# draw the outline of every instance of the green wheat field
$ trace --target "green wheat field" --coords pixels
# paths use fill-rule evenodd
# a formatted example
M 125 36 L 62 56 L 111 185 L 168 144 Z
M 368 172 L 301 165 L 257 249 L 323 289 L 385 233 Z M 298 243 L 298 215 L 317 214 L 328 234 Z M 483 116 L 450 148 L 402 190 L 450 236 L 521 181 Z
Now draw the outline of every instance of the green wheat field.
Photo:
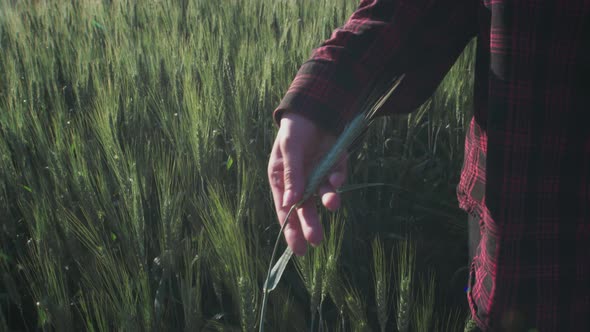
M 270 116 L 302 63 L 355 10 L 358 0 L 82 0 L 0 0 L 0 275 L 0 331 L 257 331 L 263 284 L 278 227 L 266 174 L 268 157 L 277 129 Z M 455 190 L 462 161 L 464 131 L 471 103 L 473 45 L 469 46 L 430 100 L 412 114 L 378 120 L 351 154 L 349 179 L 343 190 L 343 207 L 338 213 L 321 212 L 327 240 L 290 264 L 278 288 L 271 293 L 264 326 L 267 331 L 462 331 L 467 315 L 465 288 L 467 271 L 466 216 L 456 205 Z

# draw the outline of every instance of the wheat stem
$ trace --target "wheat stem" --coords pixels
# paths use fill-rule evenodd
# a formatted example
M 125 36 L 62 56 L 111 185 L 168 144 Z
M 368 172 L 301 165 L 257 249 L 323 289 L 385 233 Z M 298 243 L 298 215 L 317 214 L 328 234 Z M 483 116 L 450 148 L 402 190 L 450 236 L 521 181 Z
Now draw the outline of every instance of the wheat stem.
M 301 204 L 296 204 L 291 207 L 286 216 L 284 220 L 273 249 L 270 262 L 266 280 L 263 289 L 263 299 L 260 317 L 259 330 L 260 332 L 264 332 L 264 319 L 266 314 L 266 310 L 268 298 L 268 295 L 271 291 L 268 286 L 271 275 L 273 265 L 280 241 L 280 238 L 283 233 L 292 212 Z M 288 246 L 285 252 L 290 251 L 292 252 Z

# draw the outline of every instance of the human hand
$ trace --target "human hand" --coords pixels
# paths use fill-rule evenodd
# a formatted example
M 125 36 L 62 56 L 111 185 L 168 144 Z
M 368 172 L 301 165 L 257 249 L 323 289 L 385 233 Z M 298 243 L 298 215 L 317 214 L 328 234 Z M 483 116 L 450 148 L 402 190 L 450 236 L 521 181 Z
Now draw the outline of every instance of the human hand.
M 337 139 L 323 130 L 306 118 L 300 115 L 292 113 L 285 113 L 280 122 L 280 127 L 271 152 L 268 168 L 268 175 L 273 195 L 276 211 L 279 221 L 283 222 L 290 208 L 302 198 L 307 178 L 319 160 L 323 157 Z M 306 241 L 315 246 L 321 242 L 323 234 L 314 200 L 309 199 L 298 209 L 296 214 L 292 214 L 284 231 L 287 244 L 296 255 L 304 255 L 306 251 Z M 335 211 L 340 205 L 340 196 L 336 191 L 345 181 L 347 172 L 346 161 L 346 156 L 343 156 L 329 175 L 326 181 L 317 192 L 324 206 L 330 210 Z

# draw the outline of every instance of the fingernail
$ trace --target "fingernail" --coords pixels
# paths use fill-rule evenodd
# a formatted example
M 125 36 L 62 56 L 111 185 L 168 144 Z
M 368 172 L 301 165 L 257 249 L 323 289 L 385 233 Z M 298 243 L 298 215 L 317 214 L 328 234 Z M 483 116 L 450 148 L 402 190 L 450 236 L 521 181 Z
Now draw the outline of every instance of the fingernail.
M 283 199 L 283 208 L 288 207 L 289 207 L 295 203 L 294 200 L 294 193 L 290 190 L 288 190 L 284 192 Z

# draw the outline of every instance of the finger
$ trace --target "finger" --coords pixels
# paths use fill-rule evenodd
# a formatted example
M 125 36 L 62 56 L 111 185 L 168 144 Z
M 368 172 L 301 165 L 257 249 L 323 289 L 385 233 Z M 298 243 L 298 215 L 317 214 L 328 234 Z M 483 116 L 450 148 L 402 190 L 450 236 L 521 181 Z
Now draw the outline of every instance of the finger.
M 288 245 L 296 255 L 304 255 L 306 250 L 306 242 L 302 232 L 299 219 L 297 213 L 293 212 L 290 217 L 288 222 L 284 229 L 284 236 Z M 277 186 L 273 186 L 273 197 L 276 211 L 279 222 L 282 226 L 289 211 L 290 207 L 282 207 L 282 185 Z M 280 177 L 282 183 L 282 171 Z
M 279 144 L 279 139 L 276 139 L 273 145 L 269 159 L 269 162 L 267 172 L 269 183 L 273 192 L 273 196 L 277 198 L 275 194 L 280 194 L 280 198 L 282 202 L 282 195 L 284 190 L 283 167 L 283 162 Z
M 347 166 L 348 158 L 348 154 L 344 154 L 335 166 L 333 171 L 328 178 L 328 182 L 336 189 L 341 187 L 344 183 L 346 179 L 348 167 Z
M 297 213 L 293 212 L 290 217 L 289 221 L 285 227 L 284 231 L 284 235 L 287 243 L 295 255 L 299 256 L 303 256 L 305 253 L 307 248 L 306 241 L 303 234 L 302 229 Z M 281 223 L 285 220 L 283 216 Z
M 300 223 L 304 238 L 313 246 L 317 246 L 321 241 L 323 237 L 323 231 L 321 225 L 319 221 L 319 217 L 315 205 L 314 201 L 311 199 L 305 202 L 297 211 Z
M 281 225 L 283 224 L 290 208 L 291 207 L 283 207 L 284 182 L 283 169 L 283 162 L 279 146 L 278 140 L 277 138 L 271 152 L 268 169 L 268 176 L 273 196 L 273 199 L 277 216 Z M 298 255 L 303 255 L 306 250 L 306 244 L 296 213 L 292 213 L 289 221 L 284 230 L 285 239 L 290 248 Z
M 341 203 L 340 196 L 336 191 L 334 187 L 328 183 L 323 184 L 318 192 L 318 193 L 321 198 L 322 203 L 328 210 L 333 211 L 337 210 L 340 206 Z
M 318 192 L 319 196 L 321 197 L 322 203 L 326 208 L 332 211 L 336 210 L 340 207 L 341 203 L 340 195 L 337 191 L 344 183 L 346 179 L 347 167 L 347 157 L 345 154 L 337 164 L 333 172 L 329 175 L 328 180 L 325 184 L 321 186 Z
M 282 206 L 285 207 L 289 207 L 298 202 L 301 198 L 303 193 L 304 181 L 303 158 L 303 150 L 302 146 L 296 137 L 287 135 L 282 136 L 284 137 L 280 142 L 280 149 L 282 154 L 283 162 L 284 192 Z
M 328 181 L 328 182 L 332 188 L 336 189 L 341 187 L 344 183 L 346 179 L 346 175 L 344 173 L 340 172 L 334 172 L 329 176 Z
M 271 152 L 269 160 L 268 168 L 267 172 L 268 178 L 272 193 L 275 206 L 275 210 L 280 220 L 281 220 L 281 210 L 284 191 L 283 163 L 282 157 L 279 145 L 279 139 L 277 138 L 274 143 Z

